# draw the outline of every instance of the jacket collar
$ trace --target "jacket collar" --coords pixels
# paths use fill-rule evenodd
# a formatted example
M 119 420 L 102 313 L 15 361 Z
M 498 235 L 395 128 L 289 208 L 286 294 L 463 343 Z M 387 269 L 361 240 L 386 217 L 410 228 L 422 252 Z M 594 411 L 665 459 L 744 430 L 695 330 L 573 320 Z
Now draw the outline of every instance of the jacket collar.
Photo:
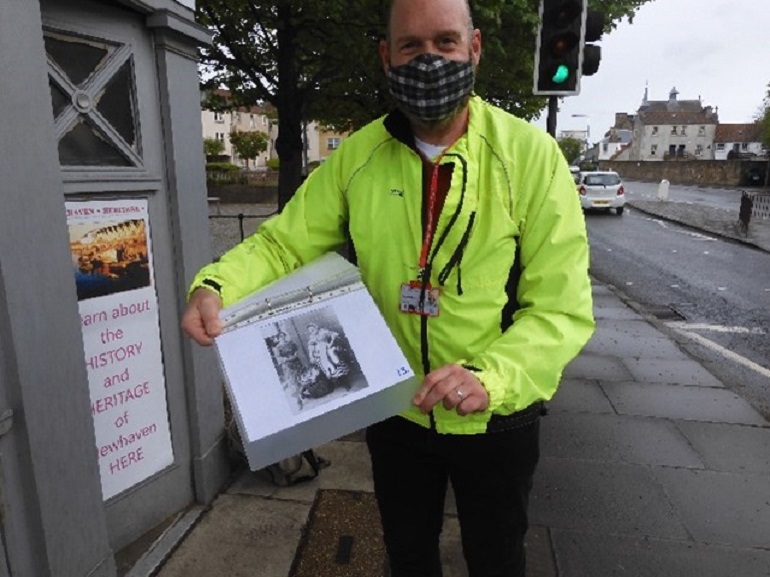
M 395 109 L 385 117 L 383 122 L 386 130 L 391 136 L 409 148 L 419 153 L 416 147 L 414 133 L 408 119 L 400 109 Z M 478 97 L 474 93 L 469 100 L 469 106 L 473 108 Z M 471 113 L 466 133 L 471 130 L 471 123 L 474 119 L 475 114 Z
M 384 118 L 384 125 L 389 134 L 401 143 L 414 150 L 417 151 L 415 141 L 413 130 L 409 121 L 402 111 L 395 109 Z

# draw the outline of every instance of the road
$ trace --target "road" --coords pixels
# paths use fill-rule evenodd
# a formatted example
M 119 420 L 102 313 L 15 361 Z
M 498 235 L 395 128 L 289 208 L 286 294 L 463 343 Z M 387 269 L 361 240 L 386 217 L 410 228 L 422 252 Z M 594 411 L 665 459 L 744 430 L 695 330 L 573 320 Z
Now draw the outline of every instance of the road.
M 738 213 L 741 196 L 741 190 L 736 188 L 725 188 L 670 185 L 668 199 L 675 202 L 690 202 L 704 204 L 708 206 L 733 210 Z M 646 199 L 656 199 L 660 185 L 659 183 L 632 181 L 623 181 L 629 198 Z
M 591 246 L 592 274 L 617 288 L 684 335 L 692 348 L 724 382 L 766 416 L 770 416 L 770 317 L 770 255 L 762 251 L 656 218 L 631 208 L 621 218 L 613 214 L 591 213 L 586 215 Z M 712 198 L 709 189 L 671 186 L 670 197 L 682 200 L 706 195 L 709 203 L 729 203 L 736 191 L 716 189 Z M 644 198 L 645 194 L 654 194 L 658 186 L 629 183 L 629 198 Z

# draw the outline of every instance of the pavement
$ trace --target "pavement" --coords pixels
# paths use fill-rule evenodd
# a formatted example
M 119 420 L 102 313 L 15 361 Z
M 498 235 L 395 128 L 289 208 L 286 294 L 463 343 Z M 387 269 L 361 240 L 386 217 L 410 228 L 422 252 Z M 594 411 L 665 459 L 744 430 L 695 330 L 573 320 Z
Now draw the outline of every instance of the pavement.
M 541 459 L 531 496 L 528 577 L 770 577 L 770 422 L 686 352 L 683 338 L 610 286 L 595 282 L 593 288 L 597 329 L 593 338 L 566 370 L 561 385 L 541 423 Z M 366 448 L 360 431 L 317 448 L 318 453 L 332 463 L 314 480 L 289 487 L 274 486 L 264 475 L 241 469 L 210 507 L 194 507 L 172 522 L 126 575 L 157 577 L 305 577 L 378 577 L 386 572 Z M 732 225 L 738 214 L 726 216 L 705 207 L 667 201 L 643 200 L 630 202 L 630 209 L 681 223 L 770 252 L 770 219 L 752 222 L 747 235 Z M 465 577 L 455 506 L 449 494 L 441 545 L 445 577 Z

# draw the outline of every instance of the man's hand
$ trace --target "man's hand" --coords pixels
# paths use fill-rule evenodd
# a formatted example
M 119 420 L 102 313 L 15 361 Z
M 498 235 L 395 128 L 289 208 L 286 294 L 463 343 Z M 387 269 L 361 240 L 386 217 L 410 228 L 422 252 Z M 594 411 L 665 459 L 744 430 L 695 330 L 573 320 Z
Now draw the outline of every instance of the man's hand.
M 197 343 L 204 346 L 212 345 L 215 337 L 220 335 L 223 327 L 219 315 L 222 305 L 221 298 L 215 292 L 205 288 L 198 288 L 192 294 L 181 322 L 182 329 Z
M 485 388 L 472 372 L 457 364 L 448 364 L 429 373 L 425 378 L 420 388 L 413 398 L 413 402 L 424 413 L 431 411 L 436 404 L 441 401 L 446 410 L 455 409 L 459 415 L 463 416 L 474 412 L 483 412 L 489 405 L 489 395 Z

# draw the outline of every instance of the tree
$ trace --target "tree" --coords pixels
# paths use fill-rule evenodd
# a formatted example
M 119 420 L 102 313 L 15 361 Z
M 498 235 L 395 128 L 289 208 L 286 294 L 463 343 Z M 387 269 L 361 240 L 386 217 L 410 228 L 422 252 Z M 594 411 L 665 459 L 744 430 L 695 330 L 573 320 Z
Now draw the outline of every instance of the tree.
M 248 160 L 255 159 L 263 152 L 267 150 L 267 137 L 264 133 L 256 131 L 247 132 L 241 131 L 235 131 L 230 134 L 230 141 L 234 149 L 238 156 L 246 161 L 246 168 L 249 168 Z
M 768 156 L 768 165 L 766 169 L 765 180 L 764 187 L 770 187 L 770 82 L 767 88 L 767 92 L 763 101 L 756 115 L 755 121 L 761 125 L 761 133 L 762 143 Z
M 276 148 L 280 161 L 278 198 L 281 209 L 302 180 L 302 122 L 314 120 L 339 130 L 354 129 L 390 110 L 392 104 L 377 53 L 377 43 L 383 36 L 388 0 L 278 0 L 268 3 L 251 0 L 198 0 L 198 20 L 213 33 L 213 45 L 200 51 L 205 88 L 227 88 L 232 94 L 231 106 L 247 106 L 267 102 L 275 107 L 280 122 Z M 497 105 L 525 119 L 537 118 L 547 99 L 531 96 L 538 0 L 476 0 L 471 2 L 475 25 L 483 31 L 484 51 L 477 76 L 476 92 Z M 638 8 L 649 0 L 591 0 L 606 13 L 609 22 L 632 16 Z
M 214 138 L 204 138 L 203 142 L 204 148 L 204 152 L 206 156 L 219 156 L 224 152 L 225 146 L 224 142 Z
M 578 160 L 583 148 L 583 144 L 580 140 L 570 137 L 558 139 L 558 144 L 568 163 L 573 164 Z
M 762 138 L 762 142 L 766 149 L 770 152 L 770 85 L 768 83 L 767 92 L 757 115 L 756 120 L 762 127 L 761 134 Z

